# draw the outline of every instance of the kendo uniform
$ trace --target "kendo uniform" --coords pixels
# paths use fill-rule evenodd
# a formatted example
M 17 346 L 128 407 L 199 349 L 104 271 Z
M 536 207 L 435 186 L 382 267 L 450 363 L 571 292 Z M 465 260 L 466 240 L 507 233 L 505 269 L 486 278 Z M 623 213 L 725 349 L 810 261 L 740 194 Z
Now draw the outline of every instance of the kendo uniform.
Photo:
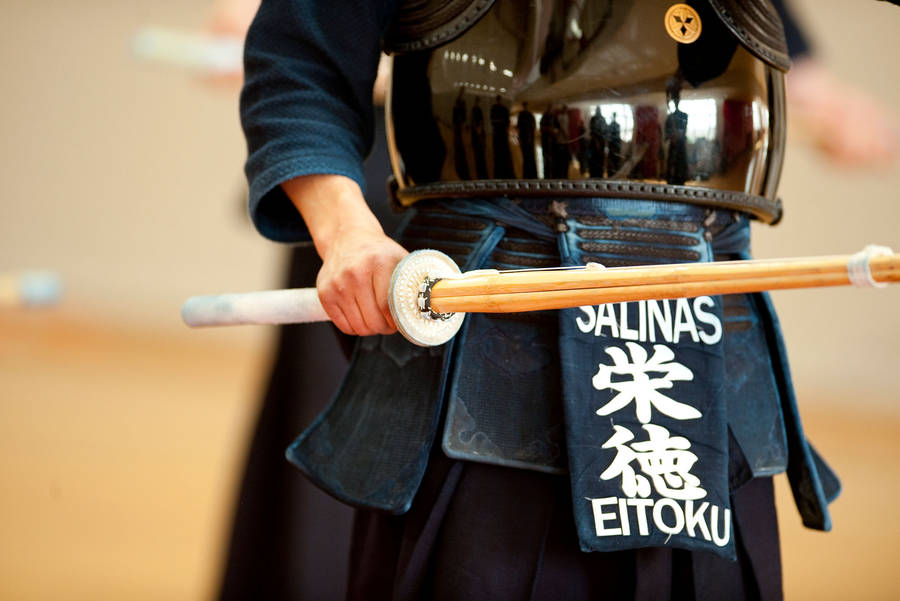
M 354 526 L 350 598 L 778 599 L 782 593 L 771 475 L 787 470 L 804 524 L 829 529 L 828 505 L 840 485 L 803 437 L 776 318 L 766 294 L 676 300 L 628 303 L 508 316 L 471 315 L 455 340 L 440 348 L 417 348 L 398 336 L 361 338 L 349 373 L 334 402 L 289 449 L 288 457 L 331 495 L 362 509 Z M 702 33 L 691 43 L 681 43 L 663 28 L 667 2 L 533 3 L 483 0 L 454 3 L 371 3 L 265 2 L 248 36 L 242 116 L 250 148 L 251 212 L 258 228 L 271 239 L 291 241 L 307 236 L 300 217 L 277 185 L 300 174 L 337 173 L 362 181 L 358 164 L 371 139 L 371 91 L 381 40 L 396 54 L 390 107 L 398 203 L 411 205 L 399 237 L 405 247 L 443 249 L 465 269 L 543 267 L 594 262 L 610 266 L 748 258 L 750 217 L 773 224 L 782 211 L 775 196 L 784 142 L 783 70 L 788 66 L 781 25 L 769 2 L 693 2 L 693 12 L 677 14 L 687 31 L 702 21 Z M 459 119 L 459 87 L 515 115 L 526 101 L 537 119 L 589 119 L 597 106 L 621 123 L 621 166 L 604 179 L 573 163 L 561 179 L 559 166 L 538 165 L 538 179 L 499 178 L 459 181 L 456 168 Z M 663 124 L 678 109 L 686 140 L 684 183 L 668 183 Z M 521 176 L 523 148 L 496 124 L 484 148 L 465 148 L 467 156 L 501 154 L 503 175 L 508 175 L 507 150 L 516 176 Z M 525 149 L 536 154 L 578 161 L 578 153 Z M 680 85 L 680 108 L 665 101 L 671 85 Z

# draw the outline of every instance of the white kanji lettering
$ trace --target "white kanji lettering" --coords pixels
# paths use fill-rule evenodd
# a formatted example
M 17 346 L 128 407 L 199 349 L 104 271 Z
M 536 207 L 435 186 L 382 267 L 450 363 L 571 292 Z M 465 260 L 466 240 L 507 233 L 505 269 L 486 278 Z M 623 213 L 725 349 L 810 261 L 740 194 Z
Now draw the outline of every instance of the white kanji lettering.
M 643 429 L 648 433 L 648 440 L 626 444 L 634 439 L 634 434 L 625 427 L 616 425 L 612 437 L 604 444 L 602 448 L 616 448 L 617 454 L 610 466 L 599 476 L 603 480 L 609 480 L 621 475 L 623 492 L 630 497 L 640 496 L 647 498 L 650 494 L 650 480 L 659 495 L 674 499 L 683 500 L 696 500 L 706 496 L 707 491 L 701 487 L 699 478 L 690 473 L 690 469 L 698 459 L 696 455 L 689 451 L 691 444 L 688 439 L 678 436 L 672 436 L 666 428 L 651 424 L 643 424 Z M 632 465 L 635 461 L 643 474 L 637 474 Z
M 608 347 L 604 350 L 613 360 L 612 367 L 601 363 L 597 373 L 592 380 L 593 387 L 599 390 L 611 389 L 619 393 L 595 413 L 604 417 L 624 407 L 634 400 L 637 419 L 643 424 L 647 424 L 651 418 L 651 406 L 672 418 L 680 420 L 701 418 L 702 414 L 694 407 L 677 401 L 657 391 L 672 388 L 674 381 L 693 381 L 693 372 L 686 366 L 674 361 L 674 352 L 665 345 L 658 344 L 654 345 L 654 355 L 648 359 L 647 351 L 639 344 L 626 341 L 631 357 L 630 363 L 624 350 L 618 347 Z M 613 375 L 628 377 L 632 379 L 621 381 L 613 381 Z M 661 377 L 651 378 L 650 373 L 662 373 Z
M 609 480 L 621 475 L 622 481 L 622 489 L 628 497 L 640 496 L 645 498 L 649 496 L 651 491 L 650 483 L 646 477 L 637 474 L 631 464 L 637 457 L 637 453 L 626 444 L 634 438 L 634 434 L 626 428 L 616 425 L 612 436 L 601 448 L 613 448 L 617 449 L 617 454 L 611 465 L 599 476 L 603 480 Z

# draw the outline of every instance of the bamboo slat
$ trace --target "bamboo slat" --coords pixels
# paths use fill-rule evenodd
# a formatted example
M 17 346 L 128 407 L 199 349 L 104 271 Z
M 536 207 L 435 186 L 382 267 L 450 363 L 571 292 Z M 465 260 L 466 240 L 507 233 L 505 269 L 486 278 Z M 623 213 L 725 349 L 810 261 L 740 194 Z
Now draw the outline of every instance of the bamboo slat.
M 851 256 L 825 256 L 800 258 L 675 264 L 653 266 L 620 267 L 604 269 L 512 271 L 508 272 L 478 273 L 440 280 L 430 290 L 433 304 L 440 298 L 587 289 L 641 285 L 672 284 L 766 278 L 823 275 L 843 275 L 846 284 L 847 265 Z M 871 274 L 878 281 L 898 281 L 900 277 L 900 255 L 872 257 L 869 262 Z
M 763 277 L 747 277 L 725 280 L 710 280 L 667 283 L 626 285 L 600 288 L 585 288 L 573 290 L 550 290 L 546 291 L 502 293 L 437 298 L 432 294 L 431 309 L 439 313 L 468 312 L 505 313 L 567 308 L 616 302 L 643 300 L 657 300 L 708 295 L 732 294 L 784 289 L 792 289 L 848 285 L 849 281 L 845 266 L 843 272 L 833 273 L 809 273 L 798 275 L 771 275 Z M 873 264 L 873 277 L 878 281 L 900 281 L 900 271 L 893 265 L 876 271 Z

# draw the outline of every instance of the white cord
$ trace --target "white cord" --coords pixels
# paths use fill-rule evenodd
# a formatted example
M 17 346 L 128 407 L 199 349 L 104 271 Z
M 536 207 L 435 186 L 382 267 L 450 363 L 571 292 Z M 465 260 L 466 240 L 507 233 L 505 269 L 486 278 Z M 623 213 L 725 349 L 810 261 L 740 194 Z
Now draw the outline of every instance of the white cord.
M 893 255 L 892 249 L 888 247 L 870 244 L 861 251 L 852 255 L 847 265 L 848 275 L 851 284 L 857 287 L 873 287 L 882 288 L 887 286 L 887 283 L 874 280 L 871 274 L 869 263 L 872 257 Z

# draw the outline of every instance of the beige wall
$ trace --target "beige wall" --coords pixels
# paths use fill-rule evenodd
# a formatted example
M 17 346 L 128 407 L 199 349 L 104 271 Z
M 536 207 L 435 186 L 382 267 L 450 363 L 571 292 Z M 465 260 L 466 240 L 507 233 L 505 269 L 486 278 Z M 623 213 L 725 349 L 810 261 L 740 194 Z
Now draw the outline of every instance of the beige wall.
M 4 3 L 4 33 L 0 40 L 4 92 L 0 98 L 0 126 L 4 140 L 0 157 L 0 270 L 41 267 L 58 271 L 66 281 L 66 306 L 153 328 L 181 328 L 177 311 L 186 296 L 208 291 L 253 289 L 273 285 L 278 268 L 276 246 L 264 241 L 249 227 L 241 197 L 245 193 L 242 164 L 245 152 L 237 118 L 237 90 L 209 89 L 180 69 L 137 61 L 131 53 L 132 36 L 142 26 L 157 25 L 194 30 L 202 25 L 210 2 L 201 0 L 148 2 L 14 0 Z

